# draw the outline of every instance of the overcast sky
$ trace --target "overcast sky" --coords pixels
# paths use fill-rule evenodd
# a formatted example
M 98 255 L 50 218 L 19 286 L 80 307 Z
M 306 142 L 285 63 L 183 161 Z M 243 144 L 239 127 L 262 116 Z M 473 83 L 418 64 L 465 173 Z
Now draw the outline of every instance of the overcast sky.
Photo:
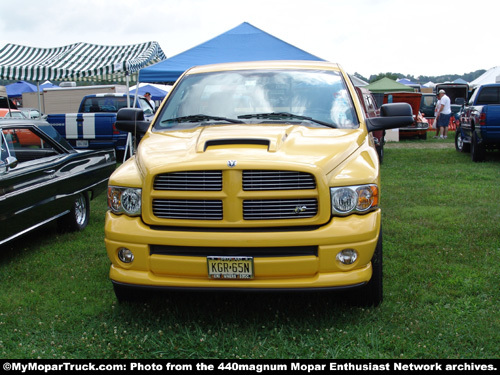
M 488 69 L 500 65 L 500 53 L 496 42 L 500 34 L 498 27 L 498 7 L 495 0 L 421 0 L 417 1 L 399 0 L 96 0 L 33 0 L 3 1 L 0 22 L 0 47 L 12 43 L 36 47 L 55 47 L 81 42 L 105 45 L 124 45 L 157 40 L 167 57 L 171 57 L 217 36 L 245 22 L 319 57 L 340 64 L 351 74 L 357 72 L 368 78 L 372 74 L 392 72 L 405 74 L 435 76 L 445 74 L 464 74 L 480 69 Z

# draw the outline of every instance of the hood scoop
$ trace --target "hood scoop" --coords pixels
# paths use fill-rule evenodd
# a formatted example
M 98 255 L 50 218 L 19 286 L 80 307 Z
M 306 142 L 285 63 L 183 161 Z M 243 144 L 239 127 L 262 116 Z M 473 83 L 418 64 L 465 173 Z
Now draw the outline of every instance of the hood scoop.
M 209 151 L 210 148 L 228 147 L 235 146 L 261 146 L 258 148 L 264 148 L 271 152 L 275 152 L 277 147 L 276 142 L 272 142 L 268 139 L 250 138 L 228 138 L 226 139 L 212 139 L 205 142 L 200 142 L 198 145 L 198 152 L 204 152 Z

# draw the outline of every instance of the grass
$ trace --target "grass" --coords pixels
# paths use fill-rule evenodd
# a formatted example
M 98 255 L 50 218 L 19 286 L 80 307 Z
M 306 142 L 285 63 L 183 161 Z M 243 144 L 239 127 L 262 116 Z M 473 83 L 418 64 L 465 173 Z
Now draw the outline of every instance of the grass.
M 449 148 L 434 148 L 440 141 L 430 140 L 401 142 L 397 146 L 387 144 L 382 171 L 382 196 L 384 239 L 384 302 L 377 308 L 359 308 L 344 304 L 339 294 L 211 293 L 182 293 L 162 294 L 138 303 L 117 304 L 108 275 L 109 265 L 103 241 L 103 227 L 106 204 L 104 195 L 93 201 L 91 223 L 83 233 L 60 234 L 50 226 L 0 249 L 0 277 L 2 288 L 0 299 L 0 358 L 137 358 L 226 358 L 316 358 L 341 359 L 364 358 L 400 359 L 405 358 L 499 358 L 500 326 L 499 304 L 500 300 L 500 237 L 498 226 L 500 219 L 500 155 L 491 153 L 485 163 L 473 163 L 468 154 L 457 153 L 448 139 Z

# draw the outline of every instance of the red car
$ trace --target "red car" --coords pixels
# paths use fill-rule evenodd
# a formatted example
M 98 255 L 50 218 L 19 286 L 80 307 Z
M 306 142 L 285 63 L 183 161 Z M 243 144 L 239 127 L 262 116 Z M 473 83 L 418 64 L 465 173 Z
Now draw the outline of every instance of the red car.
M 428 121 L 424 118 L 420 112 L 420 106 L 422 94 L 417 92 L 395 92 L 391 93 L 385 93 L 383 104 L 404 102 L 410 104 L 412 108 L 414 120 L 413 124 L 407 127 L 403 127 L 399 128 L 399 138 L 402 139 L 417 137 L 421 139 L 427 139 L 427 131 L 429 127 Z

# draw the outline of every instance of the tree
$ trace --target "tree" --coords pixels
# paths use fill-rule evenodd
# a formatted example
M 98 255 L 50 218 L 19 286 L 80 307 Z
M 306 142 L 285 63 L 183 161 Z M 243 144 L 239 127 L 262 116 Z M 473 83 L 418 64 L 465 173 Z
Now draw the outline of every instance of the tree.
M 377 75 L 371 75 L 369 81 L 370 83 L 376 81 L 377 81 L 385 77 L 389 78 L 393 80 L 397 80 L 398 78 L 402 78 L 405 76 L 399 73 L 394 73 L 388 72 L 386 73 L 380 73 Z

